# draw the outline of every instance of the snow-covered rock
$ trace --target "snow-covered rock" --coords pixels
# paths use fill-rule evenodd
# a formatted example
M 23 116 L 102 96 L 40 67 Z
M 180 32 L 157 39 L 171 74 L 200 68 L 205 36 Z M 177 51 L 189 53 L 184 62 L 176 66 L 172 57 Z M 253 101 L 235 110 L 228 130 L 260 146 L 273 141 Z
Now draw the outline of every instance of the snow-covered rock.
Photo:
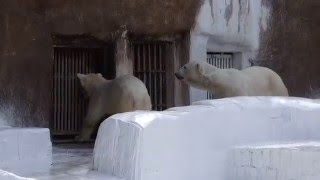
M 275 144 L 302 141 L 315 141 L 320 140 L 320 104 L 308 99 L 298 98 L 263 97 L 236 97 L 216 100 L 209 100 L 197 102 L 192 106 L 172 108 L 162 112 L 134 112 L 117 114 L 104 121 L 100 126 L 94 149 L 93 168 L 99 172 L 130 180 L 183 180 L 206 179 L 226 179 L 230 171 L 230 155 L 234 147 L 267 144 Z

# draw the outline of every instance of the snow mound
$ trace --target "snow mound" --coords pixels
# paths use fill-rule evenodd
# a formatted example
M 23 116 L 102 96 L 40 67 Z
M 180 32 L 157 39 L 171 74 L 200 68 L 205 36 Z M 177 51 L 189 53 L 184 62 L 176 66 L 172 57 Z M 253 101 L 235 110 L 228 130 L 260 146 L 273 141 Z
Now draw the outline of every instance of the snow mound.
M 312 100 L 300 98 L 264 97 L 238 97 L 215 100 L 198 101 L 191 106 L 172 108 L 162 112 L 152 112 L 140 111 L 117 114 L 105 120 L 100 126 L 95 144 L 93 159 L 93 168 L 101 173 L 111 175 L 128 180 L 182 180 L 205 179 L 226 179 L 230 171 L 230 155 L 234 147 L 269 144 L 276 144 L 297 142 L 320 141 L 320 104 Z
M 45 168 L 49 168 L 52 161 L 52 145 L 50 140 L 50 136 L 49 129 L 45 128 L 16 128 L 4 127 L 0 129 L 0 169 L 14 173 L 21 173 L 31 171 L 31 169 L 39 170 Z

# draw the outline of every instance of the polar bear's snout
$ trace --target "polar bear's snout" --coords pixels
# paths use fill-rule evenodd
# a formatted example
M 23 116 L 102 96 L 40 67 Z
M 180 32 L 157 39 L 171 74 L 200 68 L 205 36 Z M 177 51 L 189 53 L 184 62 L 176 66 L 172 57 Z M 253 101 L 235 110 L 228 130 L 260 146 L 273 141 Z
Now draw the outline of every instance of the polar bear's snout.
M 175 73 L 176 78 L 180 80 L 184 79 L 184 77 L 178 72 Z

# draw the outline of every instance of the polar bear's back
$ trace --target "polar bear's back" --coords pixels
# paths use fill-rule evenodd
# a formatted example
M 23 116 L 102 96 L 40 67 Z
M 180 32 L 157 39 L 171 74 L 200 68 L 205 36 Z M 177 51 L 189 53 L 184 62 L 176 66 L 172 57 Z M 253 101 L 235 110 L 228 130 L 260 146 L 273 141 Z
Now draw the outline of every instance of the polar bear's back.
M 151 110 L 151 102 L 150 97 L 146 88 L 143 82 L 137 78 L 133 76 L 126 75 L 115 79 L 111 82 L 103 85 L 100 89 L 105 92 L 98 93 L 103 97 L 99 98 L 103 101 L 102 103 L 104 108 L 108 113 L 112 114 L 116 113 L 132 111 L 137 110 Z
M 249 90 L 248 88 L 249 95 L 254 96 L 267 96 L 265 95 L 274 96 L 288 96 L 288 91 L 280 76 L 269 68 L 257 66 L 253 66 L 253 67 L 246 68 L 242 70 L 241 71 L 242 74 L 247 77 L 248 84 L 250 88 Z

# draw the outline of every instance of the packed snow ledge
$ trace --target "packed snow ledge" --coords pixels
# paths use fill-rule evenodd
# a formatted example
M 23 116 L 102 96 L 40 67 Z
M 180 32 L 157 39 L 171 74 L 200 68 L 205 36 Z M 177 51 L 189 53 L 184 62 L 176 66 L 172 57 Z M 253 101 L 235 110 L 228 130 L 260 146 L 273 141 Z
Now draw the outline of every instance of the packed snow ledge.
M 233 168 L 237 168 L 237 164 L 232 163 L 237 150 L 242 151 L 248 147 L 263 147 L 267 145 L 277 145 L 300 142 L 302 144 L 320 140 L 320 101 L 300 98 L 258 97 L 237 97 L 217 100 L 212 100 L 196 102 L 192 106 L 172 108 L 162 112 L 133 112 L 114 115 L 103 122 L 100 127 L 93 154 L 93 168 L 99 172 L 128 180 L 166 180 L 227 179 L 238 178 L 249 179 L 249 175 L 233 177 L 231 173 Z M 250 161 L 248 155 L 244 161 Z M 317 149 L 318 145 L 313 146 Z M 309 172 L 301 172 L 305 174 Z

